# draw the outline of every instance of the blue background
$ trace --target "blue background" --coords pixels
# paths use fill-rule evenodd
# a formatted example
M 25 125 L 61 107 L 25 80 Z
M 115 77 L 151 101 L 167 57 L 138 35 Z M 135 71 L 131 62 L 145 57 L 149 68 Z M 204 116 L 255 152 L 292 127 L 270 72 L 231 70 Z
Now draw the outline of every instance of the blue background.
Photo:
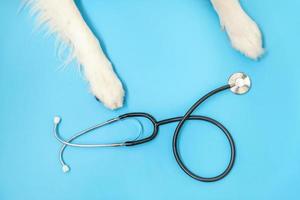
M 299 199 L 300 163 L 300 107 L 299 72 L 300 19 L 299 12 L 300 2 L 296 0 L 284 1 L 262 0 L 242 1 L 244 7 L 260 26 L 263 33 L 266 55 L 258 62 L 249 60 L 231 48 L 225 33 L 221 31 L 218 19 L 208 0 L 92 0 L 83 0 L 77 2 L 86 19 L 102 42 L 119 75 L 126 87 L 126 105 L 121 109 L 112 112 L 100 105 L 88 91 L 88 86 L 74 63 L 63 70 L 57 70 L 62 62 L 55 54 L 54 37 L 46 38 L 42 31 L 33 31 L 34 21 L 26 9 L 18 14 L 19 0 L 0 0 L 0 7 L 0 158 L 0 200 L 81 199 L 201 199 L 265 199 Z M 208 183 L 197 182 L 184 174 L 176 163 L 172 153 L 171 143 L 175 124 L 161 128 L 158 137 L 150 143 L 130 148 L 104 149 L 67 149 L 65 156 L 73 171 L 63 175 L 58 160 L 59 145 L 52 135 L 53 117 L 58 114 L 64 118 L 61 133 L 66 138 L 81 129 L 126 112 L 141 111 L 149 112 L 160 119 L 181 115 L 201 96 L 212 89 L 226 83 L 229 75 L 237 71 L 244 71 L 251 76 L 253 83 L 251 92 L 243 96 L 237 96 L 229 92 L 222 93 L 206 102 L 196 113 L 210 116 L 222 122 L 232 133 L 235 140 L 238 154 L 234 168 L 226 178 L 218 182 Z M 225 168 L 229 155 L 229 147 L 224 137 L 213 127 L 204 123 L 191 122 L 184 129 L 180 142 L 181 152 L 186 163 L 194 170 L 205 176 L 215 175 Z M 93 136 L 82 138 L 83 142 L 116 139 L 120 136 L 133 137 L 136 127 L 129 121 L 128 126 L 123 124 L 103 130 Z

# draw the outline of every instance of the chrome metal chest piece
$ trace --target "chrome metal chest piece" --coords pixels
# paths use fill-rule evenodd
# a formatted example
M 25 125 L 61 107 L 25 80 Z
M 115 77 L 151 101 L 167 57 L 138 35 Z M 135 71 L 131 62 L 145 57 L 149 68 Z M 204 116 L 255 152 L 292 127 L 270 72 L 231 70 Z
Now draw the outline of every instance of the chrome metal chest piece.
M 246 74 L 242 73 L 234 73 L 229 79 L 228 83 L 231 87 L 230 89 L 233 93 L 238 94 L 244 94 L 248 92 L 250 90 L 251 86 L 251 81 L 249 77 Z

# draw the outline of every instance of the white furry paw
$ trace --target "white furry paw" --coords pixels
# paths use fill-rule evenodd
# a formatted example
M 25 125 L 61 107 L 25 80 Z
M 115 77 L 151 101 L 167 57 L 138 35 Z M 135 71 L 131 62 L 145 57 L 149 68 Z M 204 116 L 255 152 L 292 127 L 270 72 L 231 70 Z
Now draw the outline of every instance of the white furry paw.
M 226 31 L 233 47 L 250 58 L 254 59 L 258 59 L 264 52 L 262 39 L 262 35 L 257 25 L 245 12 L 242 8 L 238 0 L 211 0 L 214 7 L 219 16 L 221 25 Z
M 224 25 L 225 30 L 226 30 L 231 41 L 232 46 L 236 49 L 250 58 L 254 59 L 258 59 L 264 52 L 264 50 L 262 46 L 262 38 L 261 33 L 256 23 L 249 17 L 245 14 L 243 14 L 236 17 L 237 18 L 232 18 L 228 19 Z
M 123 106 L 124 92 L 123 88 L 121 83 L 115 75 L 111 74 L 111 75 L 104 77 L 99 77 L 94 79 L 90 79 L 89 81 L 90 83 L 91 91 L 96 98 L 96 99 L 100 101 L 107 107 L 111 109 L 117 109 Z

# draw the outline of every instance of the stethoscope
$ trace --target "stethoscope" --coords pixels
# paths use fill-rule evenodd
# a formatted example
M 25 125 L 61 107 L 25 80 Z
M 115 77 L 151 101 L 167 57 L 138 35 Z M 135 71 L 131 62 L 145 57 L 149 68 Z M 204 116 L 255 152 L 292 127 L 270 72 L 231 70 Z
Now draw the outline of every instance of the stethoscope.
M 219 122 L 209 117 L 197 115 L 192 115 L 196 108 L 210 97 L 218 93 L 229 89 L 236 94 L 244 94 L 248 92 L 251 86 L 250 78 L 245 73 L 234 73 L 229 79 L 228 84 L 220 87 L 208 93 L 201 98 L 188 110 L 184 116 L 171 118 L 158 121 L 151 115 L 147 113 L 137 112 L 124 114 L 84 130 L 76 134 L 66 141 L 59 136 L 58 127 L 61 121 L 61 117 L 54 117 L 54 135 L 59 142 L 63 144 L 60 151 L 60 161 L 64 172 L 68 172 L 70 169 L 68 165 L 64 161 L 63 154 L 67 146 L 86 148 L 109 147 L 134 146 L 149 142 L 155 138 L 158 135 L 159 127 L 163 125 L 175 122 L 179 122 L 174 133 L 172 146 L 175 159 L 178 164 L 185 173 L 196 180 L 206 182 L 212 182 L 220 180 L 229 174 L 234 164 L 236 152 L 234 141 L 229 131 Z M 230 145 L 230 160 L 225 170 L 219 175 L 212 177 L 203 177 L 192 172 L 184 163 L 180 155 L 179 150 L 178 139 L 184 124 L 188 120 L 197 120 L 209 122 L 219 128 L 225 135 Z M 101 144 L 83 144 L 73 143 L 74 140 L 94 130 L 121 120 L 130 119 L 136 119 L 139 118 L 143 118 L 150 121 L 153 127 L 153 131 L 151 135 L 143 139 L 139 139 L 140 134 L 136 139 L 124 142 Z M 137 121 L 140 128 L 140 133 L 143 132 L 141 123 Z

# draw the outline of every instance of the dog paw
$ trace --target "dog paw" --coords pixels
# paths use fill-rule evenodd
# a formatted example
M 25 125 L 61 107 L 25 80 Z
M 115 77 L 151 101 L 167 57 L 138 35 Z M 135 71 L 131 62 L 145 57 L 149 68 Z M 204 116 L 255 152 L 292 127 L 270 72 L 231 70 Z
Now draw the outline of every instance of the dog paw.
M 262 39 L 262 35 L 257 25 L 247 14 L 240 5 L 239 0 L 211 0 L 212 4 L 219 16 L 220 22 L 222 27 L 227 33 L 233 47 L 250 58 L 254 59 L 258 59 L 264 52 Z
M 94 78 L 90 78 L 89 81 L 92 94 L 94 95 L 97 100 L 102 102 L 105 106 L 112 110 L 117 109 L 123 106 L 123 101 L 125 93 L 121 83 L 114 73 L 104 76 L 99 76 Z
M 243 12 L 237 16 L 228 18 L 224 23 L 224 28 L 226 31 L 230 39 L 231 43 L 234 48 L 242 53 L 248 57 L 255 60 L 259 58 L 264 52 L 264 50 L 262 46 L 262 35 L 257 25 L 248 15 Z

